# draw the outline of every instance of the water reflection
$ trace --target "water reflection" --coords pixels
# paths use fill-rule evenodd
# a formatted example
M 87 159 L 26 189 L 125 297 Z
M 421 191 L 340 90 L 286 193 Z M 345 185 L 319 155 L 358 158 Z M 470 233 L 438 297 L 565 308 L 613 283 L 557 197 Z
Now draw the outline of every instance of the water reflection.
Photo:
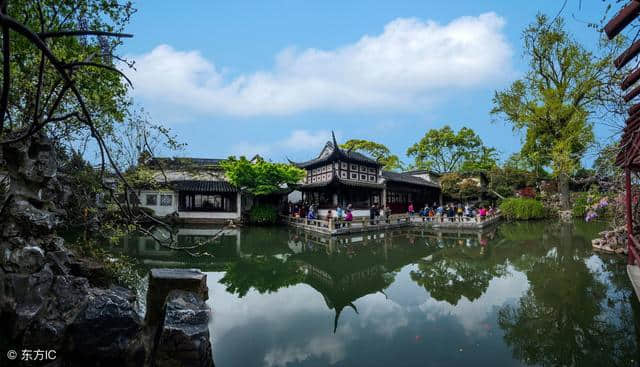
M 589 243 L 601 228 L 590 224 L 564 225 L 538 222 L 506 224 L 484 233 L 430 232 L 414 230 L 402 230 L 335 238 L 280 228 L 229 229 L 209 246 L 210 258 L 195 258 L 181 252 L 164 248 L 145 237 L 131 237 L 121 246 L 126 253 L 140 258 L 147 267 L 170 266 L 197 267 L 209 272 L 210 301 L 214 312 L 212 328 L 215 361 L 218 366 L 363 365 L 556 365 L 593 366 L 634 365 L 637 358 L 636 300 L 626 278 L 624 265 L 619 258 L 594 254 Z M 181 243 L 199 242 L 217 231 L 211 229 L 183 228 L 178 232 Z

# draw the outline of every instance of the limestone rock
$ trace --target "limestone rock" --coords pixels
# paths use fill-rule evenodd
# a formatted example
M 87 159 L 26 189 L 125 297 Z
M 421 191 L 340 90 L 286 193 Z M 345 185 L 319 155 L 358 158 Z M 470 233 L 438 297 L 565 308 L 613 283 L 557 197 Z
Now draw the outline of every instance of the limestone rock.
M 127 366 L 139 366 L 144 364 L 146 354 L 141 336 L 142 328 L 142 322 L 134 307 L 135 295 L 129 290 L 119 287 L 114 287 L 109 289 L 91 289 L 86 307 L 80 313 L 69 327 L 68 334 L 68 343 L 65 349 L 65 354 L 72 365 Z
M 204 300 L 208 299 L 208 288 L 206 282 L 206 275 L 199 270 L 195 269 L 151 269 L 149 276 L 149 285 L 147 295 L 147 306 L 146 321 L 149 325 L 153 326 L 157 325 L 162 313 L 162 308 L 169 293 L 173 290 L 183 290 L 193 292 L 200 298 Z
M 209 334 L 209 309 L 205 302 L 194 293 L 186 291 L 171 291 L 167 297 L 163 321 L 158 333 L 157 342 L 153 359 L 153 366 L 162 367 L 184 366 L 189 367 L 204 367 L 213 366 L 213 362 Z
M 56 276 L 52 285 L 50 295 L 50 300 L 45 311 L 42 316 L 34 321 L 25 332 L 23 340 L 23 345 L 36 345 L 50 349 L 61 350 L 67 329 L 87 303 L 89 286 L 86 278 L 70 276 Z
M 6 324 L 2 326 L 8 328 L 4 331 L 15 340 L 19 339 L 29 325 L 35 320 L 43 315 L 49 300 L 48 294 L 52 285 L 53 279 L 53 273 L 46 265 L 42 270 L 34 274 L 4 273 L 0 274 L 0 282 L 3 283 L 0 295 L 0 307 Z

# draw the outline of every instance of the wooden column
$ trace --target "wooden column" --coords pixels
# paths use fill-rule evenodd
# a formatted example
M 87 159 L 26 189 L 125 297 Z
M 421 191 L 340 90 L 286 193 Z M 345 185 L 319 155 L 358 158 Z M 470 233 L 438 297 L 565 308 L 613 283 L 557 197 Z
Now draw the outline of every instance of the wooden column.
M 628 242 L 628 264 L 632 265 L 635 263 L 631 247 L 635 245 L 632 239 L 633 235 L 633 220 L 632 203 L 631 180 L 631 173 L 628 165 L 625 169 L 625 183 L 626 195 L 625 199 L 626 209 L 626 221 L 628 237 L 627 244 Z

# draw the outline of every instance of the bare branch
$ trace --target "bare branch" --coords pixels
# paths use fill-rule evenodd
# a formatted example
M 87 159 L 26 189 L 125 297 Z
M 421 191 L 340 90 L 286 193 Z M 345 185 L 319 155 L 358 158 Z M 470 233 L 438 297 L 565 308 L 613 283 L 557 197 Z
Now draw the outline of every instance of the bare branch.
M 122 38 L 131 38 L 134 36 L 131 34 L 103 31 L 79 30 L 73 30 L 71 31 L 63 31 L 47 32 L 39 33 L 38 36 L 41 40 L 42 39 L 71 36 L 85 36 L 87 35 L 104 36 Z

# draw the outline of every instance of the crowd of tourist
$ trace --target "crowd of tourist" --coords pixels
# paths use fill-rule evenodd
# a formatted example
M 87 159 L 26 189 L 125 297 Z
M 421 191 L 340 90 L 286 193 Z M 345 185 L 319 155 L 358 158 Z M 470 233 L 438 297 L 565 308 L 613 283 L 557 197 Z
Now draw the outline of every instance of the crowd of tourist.
M 420 216 L 424 221 L 457 221 L 461 222 L 476 218 L 481 221 L 496 214 L 498 211 L 491 206 L 487 207 L 483 206 L 473 206 L 468 204 L 454 203 L 443 205 L 435 203 L 431 206 L 427 204 L 423 208 L 416 212 L 413 203 L 409 203 L 407 207 L 407 212 L 410 217 Z M 353 209 L 352 204 L 348 204 L 344 209 L 341 205 L 337 205 L 335 209 L 328 209 L 326 215 L 320 218 L 318 204 L 304 204 L 289 204 L 289 215 L 294 217 L 310 219 L 323 219 L 328 220 L 333 219 L 338 222 L 349 222 L 353 221 Z M 387 206 L 381 206 L 374 203 L 369 207 L 369 217 L 371 225 L 385 220 L 391 215 L 391 209 Z
M 445 221 L 445 219 L 449 221 L 466 221 L 472 218 L 477 218 L 481 221 L 498 213 L 497 210 L 491 206 L 488 207 L 482 206 L 475 207 L 468 204 L 465 205 L 450 203 L 444 206 L 434 203 L 432 206 L 426 205 L 420 210 L 419 215 L 425 220 Z M 410 216 L 413 215 L 413 207 L 410 203 L 408 210 Z

